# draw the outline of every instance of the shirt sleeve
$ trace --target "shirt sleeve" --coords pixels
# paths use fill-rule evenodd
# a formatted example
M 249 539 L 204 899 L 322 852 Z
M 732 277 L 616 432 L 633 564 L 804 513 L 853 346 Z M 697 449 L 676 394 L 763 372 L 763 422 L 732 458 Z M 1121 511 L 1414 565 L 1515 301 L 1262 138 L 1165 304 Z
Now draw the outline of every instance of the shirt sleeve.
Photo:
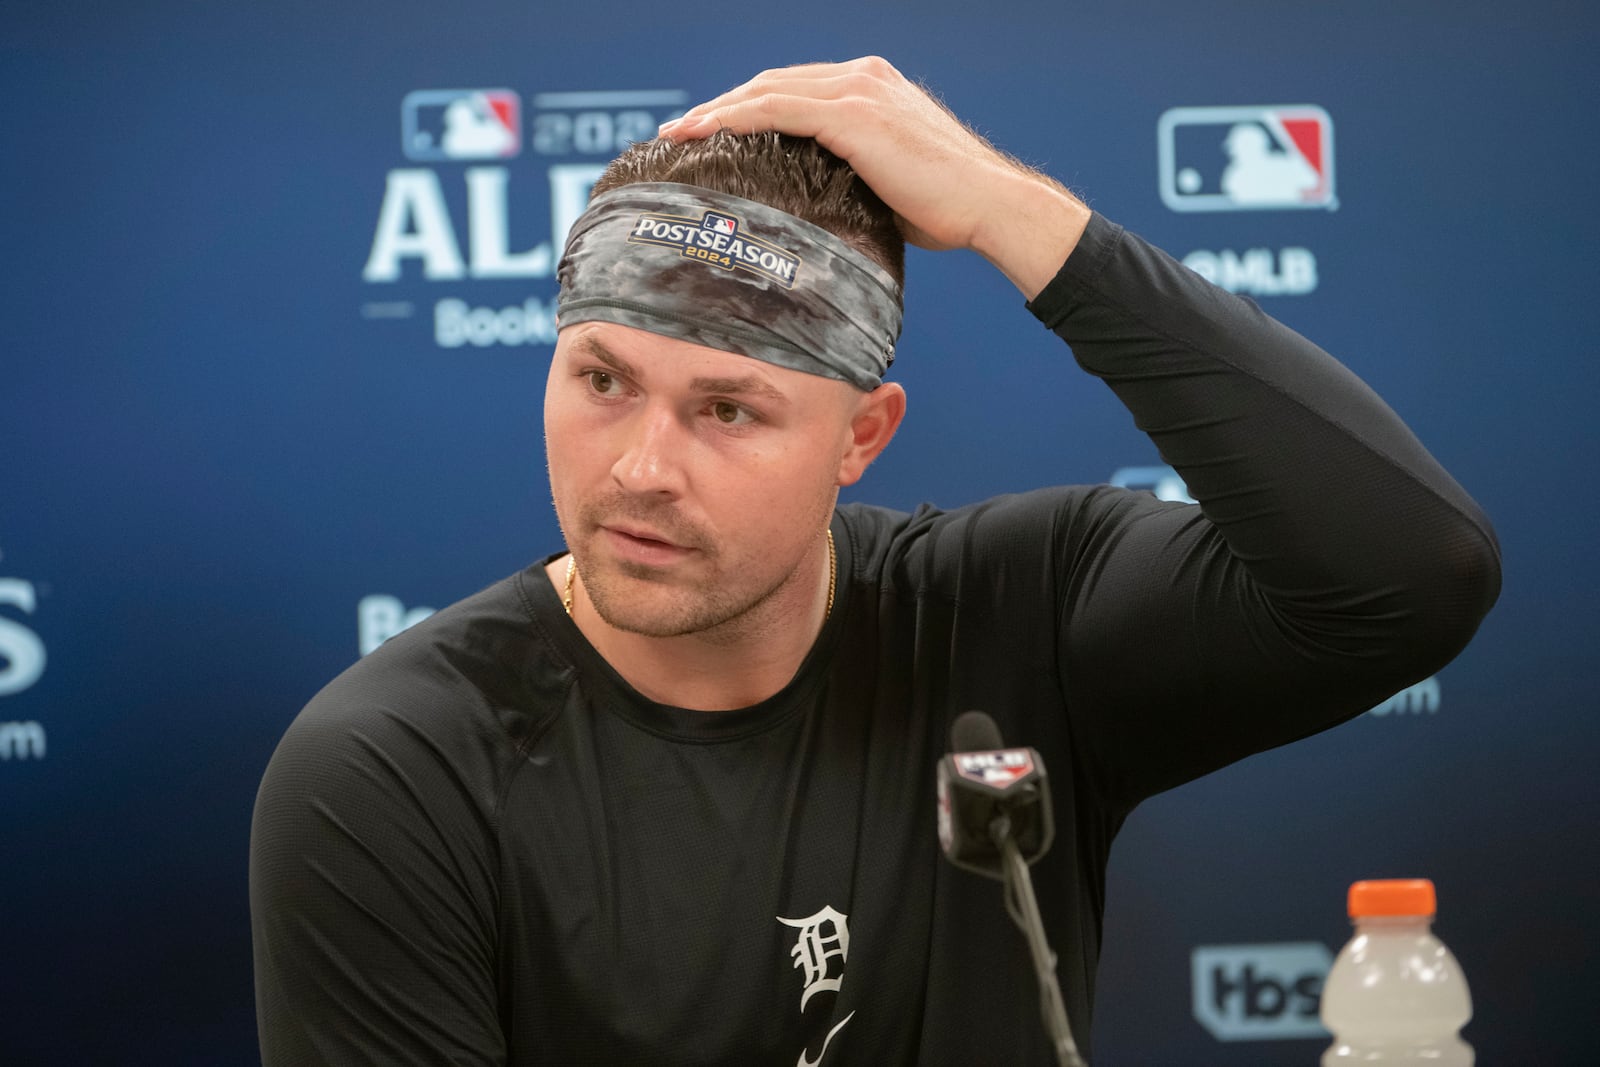
M 1109 790 L 1128 804 L 1233 761 L 1344 721 L 1439 668 L 1462 650 L 1499 593 L 1499 549 L 1487 518 L 1380 398 L 1327 353 L 1242 299 L 1211 285 L 1157 249 L 1097 215 L 1060 273 L 1029 306 L 1041 321 L 1069 343 L 1080 366 L 1109 385 L 1187 484 L 1199 507 L 1157 501 L 1148 494 L 1101 490 L 1058 521 L 1059 669 L 1075 731 L 1093 750 Z
M 495 980 L 495 833 L 451 755 L 412 717 L 362 697 L 336 682 L 300 714 L 271 760 L 258 795 L 251 835 L 250 888 L 260 1046 L 265 1067 L 311 1064 L 499 1064 L 505 1061 Z

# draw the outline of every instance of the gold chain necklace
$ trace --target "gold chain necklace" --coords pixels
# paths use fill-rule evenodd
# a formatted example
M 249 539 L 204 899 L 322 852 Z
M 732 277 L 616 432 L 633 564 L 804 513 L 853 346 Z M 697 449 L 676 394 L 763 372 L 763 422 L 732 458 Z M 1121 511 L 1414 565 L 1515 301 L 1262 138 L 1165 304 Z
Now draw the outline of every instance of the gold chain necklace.
M 827 531 L 827 541 L 829 557 L 829 583 L 827 600 L 825 610 L 825 620 L 831 616 L 831 611 L 834 603 L 837 571 L 837 566 L 833 534 L 830 527 Z
M 566 614 L 571 618 L 574 594 L 574 585 L 576 573 L 575 558 L 569 553 L 569 561 L 566 569 L 563 599 L 563 606 Z
M 837 569 L 836 553 L 834 539 L 830 528 L 826 531 L 829 560 L 829 582 L 825 618 L 829 617 L 834 603 L 836 589 Z M 571 618 L 574 596 L 574 588 L 576 573 L 575 558 L 569 553 L 565 576 L 562 604 L 566 614 Z

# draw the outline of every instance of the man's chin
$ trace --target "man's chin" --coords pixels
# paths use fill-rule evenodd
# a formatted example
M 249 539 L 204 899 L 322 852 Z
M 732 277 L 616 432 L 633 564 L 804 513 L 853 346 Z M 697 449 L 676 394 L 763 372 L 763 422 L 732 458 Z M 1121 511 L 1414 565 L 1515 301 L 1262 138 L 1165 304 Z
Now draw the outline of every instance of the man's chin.
M 591 597 L 595 611 L 606 624 L 615 630 L 651 638 L 673 638 L 703 632 L 718 621 L 695 613 L 691 605 L 665 605 L 658 609 L 652 610 L 633 603 L 619 607 Z
M 716 613 L 703 596 L 693 590 L 663 584 L 659 570 L 620 565 L 615 574 L 599 575 L 593 581 L 586 573 L 584 577 L 587 598 L 600 618 L 609 626 L 619 631 L 655 638 L 677 637 L 698 632 L 717 623 Z

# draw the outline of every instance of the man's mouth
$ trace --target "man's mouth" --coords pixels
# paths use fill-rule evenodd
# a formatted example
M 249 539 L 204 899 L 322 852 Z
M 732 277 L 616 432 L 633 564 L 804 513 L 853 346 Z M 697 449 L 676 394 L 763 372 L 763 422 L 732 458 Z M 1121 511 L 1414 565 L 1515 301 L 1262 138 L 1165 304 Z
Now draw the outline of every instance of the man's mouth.
M 653 529 L 625 524 L 600 526 L 602 537 L 608 548 L 621 559 L 633 563 L 654 566 L 660 566 L 675 563 L 690 554 L 693 550 L 671 540 Z
M 606 524 L 602 528 L 637 541 L 676 548 L 683 547 L 672 540 L 648 528 L 635 526 L 628 524 Z

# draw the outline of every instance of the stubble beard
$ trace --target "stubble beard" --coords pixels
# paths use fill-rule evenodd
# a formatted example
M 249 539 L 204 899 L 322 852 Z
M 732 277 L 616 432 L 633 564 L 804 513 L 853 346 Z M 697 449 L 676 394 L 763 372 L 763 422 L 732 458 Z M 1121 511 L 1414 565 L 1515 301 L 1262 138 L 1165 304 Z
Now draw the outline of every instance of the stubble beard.
M 577 518 L 583 541 L 572 545 L 585 596 L 603 621 L 617 630 L 654 639 L 693 635 L 731 641 L 761 628 L 758 610 L 794 576 L 792 571 L 777 574 L 754 586 L 742 584 L 753 575 L 755 568 L 735 566 L 731 577 L 719 566 L 725 557 L 700 530 L 684 522 L 672 509 L 642 506 L 632 498 L 616 497 L 583 505 Z M 619 519 L 629 519 L 648 525 L 679 545 L 696 550 L 689 562 L 710 567 L 706 576 L 692 581 L 668 580 L 661 569 L 622 561 L 601 563 L 597 554 L 586 551 L 601 535 L 600 526 Z
M 657 570 L 622 564 L 585 566 L 578 564 L 586 597 L 602 620 L 614 629 L 651 638 L 669 638 L 696 635 L 719 643 L 739 640 L 760 629 L 759 610 L 793 575 L 784 573 L 757 587 L 733 588 L 715 578 L 686 585 L 678 583 L 666 584 Z M 640 597 L 638 582 L 658 583 Z

